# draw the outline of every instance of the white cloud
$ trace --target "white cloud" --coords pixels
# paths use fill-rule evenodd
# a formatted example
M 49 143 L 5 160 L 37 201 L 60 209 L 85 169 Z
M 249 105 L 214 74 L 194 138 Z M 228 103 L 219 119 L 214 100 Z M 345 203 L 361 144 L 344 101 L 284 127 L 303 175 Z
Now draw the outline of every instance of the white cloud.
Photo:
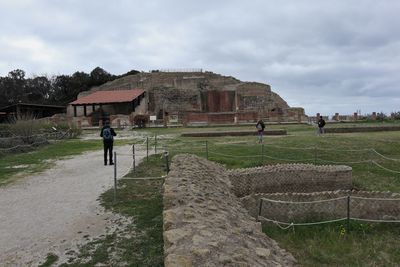
M 359 2 L 342 0 L 331 2 L 315 0 L 291 0 L 282 2 L 255 0 L 248 1 L 230 0 L 211 1 L 153 0 L 139 2 L 126 0 L 109 1 L 47 0 L 40 1 L 18 0 L 14 1 L 0 1 L 0 75 L 5 75 L 13 69 L 20 68 L 29 73 L 62 73 L 69 74 L 76 71 L 90 72 L 97 65 L 116 75 L 133 69 L 146 70 L 161 68 L 201 68 L 248 81 L 266 82 L 292 106 L 303 106 L 308 114 L 341 112 L 348 113 L 361 109 L 367 112 L 378 111 L 379 107 L 387 112 L 398 110 L 398 93 L 400 61 L 400 18 L 397 13 L 400 8 L 400 2 L 396 0 L 368 1 Z

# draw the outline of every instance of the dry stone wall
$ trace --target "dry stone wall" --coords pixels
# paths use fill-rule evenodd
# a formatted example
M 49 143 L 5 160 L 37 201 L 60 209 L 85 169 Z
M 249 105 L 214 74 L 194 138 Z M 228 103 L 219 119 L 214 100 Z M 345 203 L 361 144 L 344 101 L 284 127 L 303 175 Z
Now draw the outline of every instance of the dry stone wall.
M 193 155 L 176 155 L 172 160 L 171 170 L 164 184 L 164 208 L 163 217 L 165 266 L 250 266 L 295 266 L 296 262 L 291 254 L 281 249 L 274 240 L 267 237 L 261 230 L 260 224 L 253 219 L 241 204 L 239 200 L 231 191 L 231 184 L 226 169 L 222 166 Z
M 350 196 L 350 217 L 355 218 L 369 220 L 384 220 L 388 221 L 395 220 L 400 220 L 400 194 L 389 192 L 376 192 L 341 190 L 331 191 L 308 193 L 290 193 L 254 194 L 241 198 L 242 205 L 248 210 L 250 215 L 256 218 L 259 214 L 267 219 L 285 222 L 297 222 L 312 218 L 323 218 L 324 220 L 346 218 L 347 212 L 348 196 Z M 260 199 L 264 199 L 262 205 L 260 210 Z
M 307 192 L 332 191 L 342 189 L 352 189 L 352 167 L 341 165 L 328 165 L 320 166 L 309 164 L 279 164 L 260 167 L 233 170 L 227 171 L 233 187 L 233 191 L 239 198 L 250 194 L 257 193 L 295 192 Z

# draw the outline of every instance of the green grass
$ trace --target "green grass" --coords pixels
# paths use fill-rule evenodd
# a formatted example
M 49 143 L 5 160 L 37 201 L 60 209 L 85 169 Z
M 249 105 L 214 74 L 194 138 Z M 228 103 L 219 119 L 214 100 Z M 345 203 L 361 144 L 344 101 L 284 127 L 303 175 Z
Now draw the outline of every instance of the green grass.
M 350 233 L 346 233 L 346 227 L 341 223 L 333 223 L 328 225 L 304 226 L 298 226 L 287 230 L 283 230 L 271 223 L 263 224 L 263 231 L 270 237 L 274 239 L 284 248 L 292 253 L 302 266 L 389 266 L 397 266 L 400 261 L 400 252 L 399 245 L 400 225 L 396 224 L 365 224 L 357 222 L 351 222 L 350 227 Z
M 70 263 L 61 265 L 62 266 L 94 266 L 99 263 L 105 264 L 109 266 L 147 266 L 152 267 L 163 266 L 162 210 L 163 210 L 161 193 L 163 180 L 120 180 L 118 184 L 117 199 L 116 204 L 114 201 L 113 189 L 106 192 L 101 196 L 101 203 L 107 209 L 133 219 L 133 223 L 129 225 L 123 234 L 110 234 L 89 243 L 80 248 L 79 252 L 70 258 Z M 127 178 L 141 177 L 146 176 L 159 177 L 165 174 L 165 166 L 159 155 L 154 155 L 149 157 L 149 161 L 145 160 L 137 167 L 135 173 L 130 173 Z
M 41 264 L 37 267 L 49 267 L 53 265 L 54 263 L 58 261 L 59 257 L 57 255 L 50 253 L 49 253 L 46 258 L 46 261 L 42 264 Z
M 0 163 L 0 185 L 12 181 L 13 176 L 22 173 L 28 173 L 30 174 L 40 172 L 50 167 L 54 160 L 65 157 L 76 155 L 91 150 L 101 149 L 102 145 L 101 141 L 85 141 L 74 139 L 70 140 L 65 140 L 39 147 L 36 150 L 25 153 L 9 154 L 2 157 Z

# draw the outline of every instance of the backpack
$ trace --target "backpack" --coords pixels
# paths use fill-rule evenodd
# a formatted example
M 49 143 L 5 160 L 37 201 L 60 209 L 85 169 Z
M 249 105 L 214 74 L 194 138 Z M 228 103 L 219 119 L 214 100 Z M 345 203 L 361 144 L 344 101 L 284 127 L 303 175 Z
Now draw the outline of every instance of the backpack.
M 109 128 L 104 128 L 103 131 L 103 140 L 112 140 L 112 137 L 111 128 L 107 127 Z

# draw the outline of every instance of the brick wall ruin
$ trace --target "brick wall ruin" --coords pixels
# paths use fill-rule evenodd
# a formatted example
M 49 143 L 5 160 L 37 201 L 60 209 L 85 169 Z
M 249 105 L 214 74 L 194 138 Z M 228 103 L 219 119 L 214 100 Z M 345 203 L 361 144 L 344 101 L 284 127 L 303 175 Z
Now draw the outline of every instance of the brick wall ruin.
M 321 166 L 309 164 L 278 164 L 276 165 L 270 165 L 259 167 L 233 170 L 229 170 L 228 174 L 232 184 L 233 191 L 239 198 L 250 194 L 257 193 L 295 192 L 305 192 L 332 191 L 342 189 L 352 189 L 352 168 L 344 165 L 327 165 Z
M 350 217 L 355 218 L 369 220 L 383 220 L 387 221 L 394 220 L 400 220 L 400 194 L 388 192 L 376 192 L 341 190 L 331 191 L 307 193 L 266 193 L 254 194 L 243 197 L 241 201 L 244 206 L 249 212 L 249 214 L 256 218 L 259 214 L 266 218 L 282 222 L 296 222 L 305 220 L 311 218 L 322 218 L 325 220 L 342 218 L 346 218 L 347 214 L 348 196 L 350 196 L 349 203 L 350 213 Z M 274 200 L 277 201 L 263 201 L 260 211 L 260 198 Z M 291 205 L 287 202 L 303 202 Z

